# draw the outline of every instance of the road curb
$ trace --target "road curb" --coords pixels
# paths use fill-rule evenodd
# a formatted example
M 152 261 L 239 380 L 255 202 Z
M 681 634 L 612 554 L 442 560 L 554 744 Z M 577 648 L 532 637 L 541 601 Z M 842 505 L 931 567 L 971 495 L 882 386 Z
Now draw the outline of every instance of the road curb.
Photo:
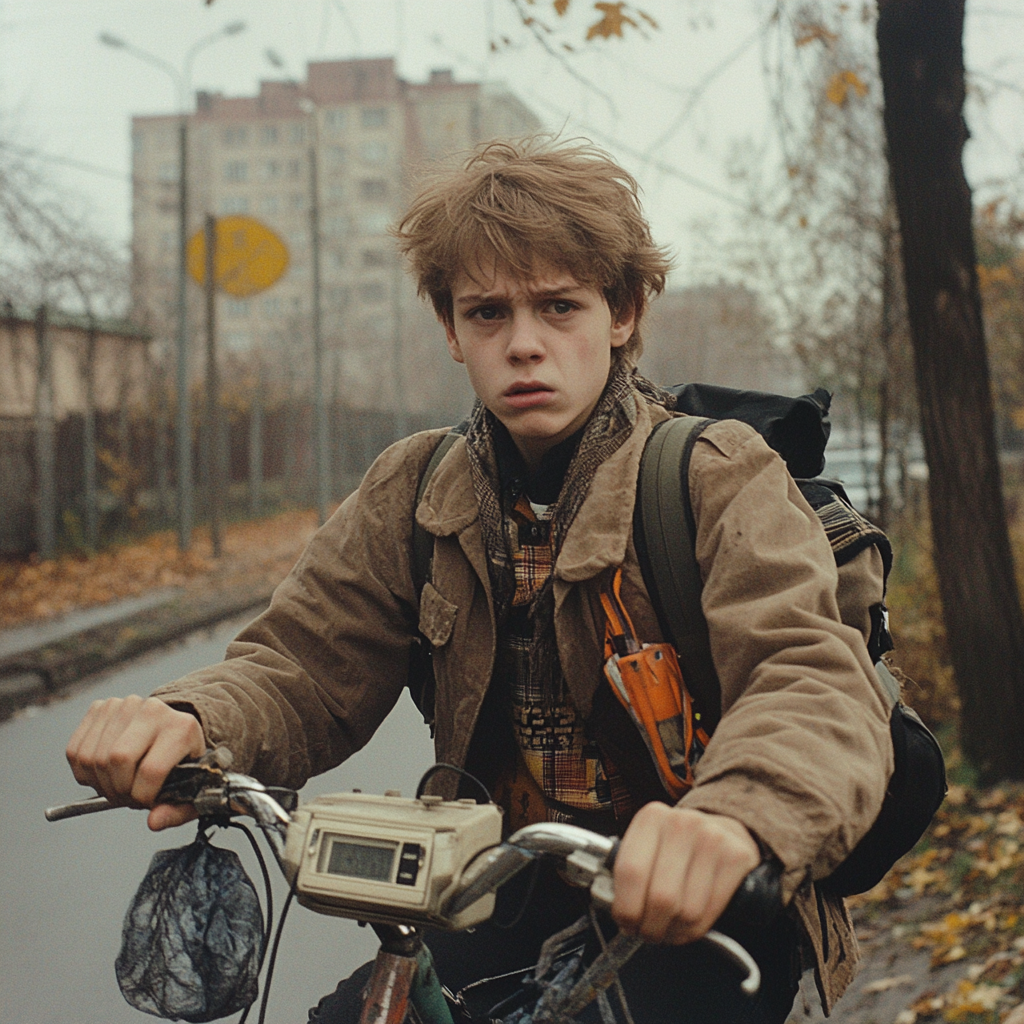
M 268 587 L 257 591 L 247 588 L 230 589 L 197 601 L 193 595 L 181 595 L 165 603 L 105 624 L 84 630 L 32 650 L 0 659 L 0 722 L 5 721 L 21 708 L 55 699 L 72 685 L 85 677 L 227 619 L 264 608 L 269 604 L 273 589 Z

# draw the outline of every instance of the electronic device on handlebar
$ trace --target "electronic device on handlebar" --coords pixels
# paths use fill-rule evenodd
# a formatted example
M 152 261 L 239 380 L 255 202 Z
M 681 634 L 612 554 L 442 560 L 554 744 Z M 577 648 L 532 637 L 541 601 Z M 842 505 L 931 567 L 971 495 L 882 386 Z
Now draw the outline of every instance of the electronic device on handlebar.
M 301 904 L 318 912 L 362 920 L 403 924 L 426 924 L 447 929 L 464 929 L 491 918 L 494 904 L 493 890 L 447 914 L 448 900 L 455 894 L 466 867 L 483 852 L 501 842 L 501 813 L 495 804 L 478 804 L 472 799 L 446 801 L 433 794 L 406 800 L 395 794 L 380 797 L 356 792 L 317 797 L 293 813 L 282 864 L 290 882 L 297 874 L 296 895 Z

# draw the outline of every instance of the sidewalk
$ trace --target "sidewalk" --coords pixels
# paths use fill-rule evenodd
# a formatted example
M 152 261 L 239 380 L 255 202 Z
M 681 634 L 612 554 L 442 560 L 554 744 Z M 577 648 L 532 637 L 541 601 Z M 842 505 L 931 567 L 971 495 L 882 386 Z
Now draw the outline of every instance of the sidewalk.
M 312 511 L 289 512 L 261 522 L 234 524 L 225 529 L 223 557 L 214 561 L 206 531 L 197 531 L 189 554 L 178 553 L 172 533 L 162 533 L 87 559 L 70 555 L 51 562 L 0 566 L 0 722 L 28 705 L 48 702 L 79 679 L 227 618 L 251 611 L 254 615 L 268 604 L 274 588 L 289 570 L 315 530 L 316 518 Z

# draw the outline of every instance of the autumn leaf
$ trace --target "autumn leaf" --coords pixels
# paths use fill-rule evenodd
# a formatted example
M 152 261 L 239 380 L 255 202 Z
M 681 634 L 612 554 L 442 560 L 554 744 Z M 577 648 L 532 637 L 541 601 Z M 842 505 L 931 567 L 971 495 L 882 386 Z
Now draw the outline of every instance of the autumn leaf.
M 960 981 L 952 994 L 947 998 L 944 1019 L 954 1022 L 963 1021 L 972 1015 L 990 1012 L 996 1009 L 1005 991 L 1001 987 L 987 984 L 975 984 L 965 979 Z
M 570 5 L 570 0 L 554 0 L 554 8 L 558 16 L 562 17 L 566 14 Z
M 599 21 L 590 26 L 585 37 L 589 41 L 598 37 L 608 39 L 614 35 L 623 38 L 623 26 L 628 25 L 639 29 L 638 23 L 623 11 L 626 6 L 625 2 L 596 2 L 593 7 L 603 15 Z
M 868 86 L 854 71 L 844 70 L 835 74 L 830 78 L 826 91 L 826 98 L 836 106 L 844 106 L 851 92 L 862 98 L 868 91 Z
M 819 23 L 813 22 L 802 22 L 797 25 L 795 44 L 799 48 L 818 40 L 827 46 L 831 46 L 838 38 L 837 34 L 827 29 Z

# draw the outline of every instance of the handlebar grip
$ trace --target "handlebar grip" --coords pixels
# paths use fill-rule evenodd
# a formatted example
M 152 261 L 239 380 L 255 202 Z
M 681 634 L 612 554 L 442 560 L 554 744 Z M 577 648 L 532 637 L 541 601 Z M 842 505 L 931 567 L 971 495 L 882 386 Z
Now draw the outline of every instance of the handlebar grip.
M 781 880 L 783 872 L 782 865 L 772 856 L 765 860 L 746 876 L 715 925 L 716 929 L 734 937 L 760 934 L 767 930 L 783 909 Z

